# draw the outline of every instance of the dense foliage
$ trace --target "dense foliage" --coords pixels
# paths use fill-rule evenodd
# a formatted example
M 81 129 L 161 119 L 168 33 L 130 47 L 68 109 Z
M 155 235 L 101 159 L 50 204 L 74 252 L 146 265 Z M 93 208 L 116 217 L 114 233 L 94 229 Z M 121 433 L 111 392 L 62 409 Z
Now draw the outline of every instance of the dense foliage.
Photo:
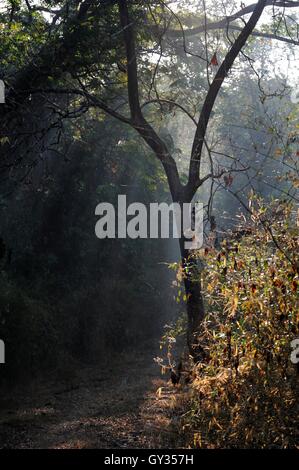
M 298 366 L 291 361 L 291 342 L 299 336 L 299 291 L 298 224 L 295 213 L 290 205 L 276 201 L 266 208 L 259 199 L 253 198 L 251 205 L 251 214 L 230 237 L 224 240 L 220 250 L 208 249 L 198 255 L 204 266 L 203 276 L 207 306 L 207 313 L 202 334 L 199 340 L 204 350 L 204 361 L 184 373 L 185 379 L 192 376 L 192 387 L 182 401 L 178 400 L 178 410 L 182 413 L 181 424 L 182 439 L 193 447 L 230 447 L 271 447 L 296 447 L 298 422 Z M 172 351 L 176 335 L 184 334 L 180 325 L 164 338 L 170 342 Z

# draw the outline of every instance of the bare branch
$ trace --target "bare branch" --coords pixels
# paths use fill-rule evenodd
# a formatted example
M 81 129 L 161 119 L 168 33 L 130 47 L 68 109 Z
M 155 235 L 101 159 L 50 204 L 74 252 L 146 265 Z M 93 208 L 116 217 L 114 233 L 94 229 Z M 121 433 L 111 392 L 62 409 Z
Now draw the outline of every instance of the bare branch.
M 266 33 L 257 31 L 253 31 L 250 36 L 265 38 L 281 41 L 290 44 L 295 45 L 299 45 L 299 41 L 294 39 L 285 37 L 270 33 Z M 231 30 L 242 31 L 242 27 L 233 25 L 230 25 L 229 28 Z
M 104 101 L 97 97 L 89 93 L 85 87 L 81 84 L 84 90 L 80 90 L 75 88 L 49 88 L 35 89 L 31 90 L 31 94 L 37 93 L 54 94 L 70 94 L 82 96 L 86 99 L 88 105 L 91 106 L 97 107 L 101 109 L 108 114 L 117 119 L 127 124 L 133 125 L 132 121 L 119 113 L 115 110 L 107 105 Z
M 193 198 L 194 188 L 198 188 L 200 184 L 200 169 L 201 157 L 206 131 L 216 99 L 224 81 L 236 58 L 245 44 L 248 38 L 254 29 L 265 7 L 267 0 L 259 0 L 253 13 L 242 31 L 230 49 L 220 67 L 214 79 L 204 102 L 201 112 L 197 128 L 193 144 L 190 164 L 189 169 L 189 179 L 185 188 L 187 199 Z
M 188 110 L 178 103 L 174 101 L 165 99 L 162 99 L 158 98 L 160 99 L 155 99 L 149 100 L 142 104 L 142 108 L 148 105 L 153 103 L 157 103 L 161 104 L 163 103 L 171 105 L 169 106 L 177 107 L 189 117 L 192 121 L 197 128 L 197 126 L 198 124 L 194 117 L 190 114 Z
M 194 35 L 205 32 L 207 27 L 207 30 L 224 29 L 231 28 L 230 23 L 236 20 L 241 18 L 246 15 L 252 13 L 256 7 L 258 3 L 255 3 L 243 8 L 234 14 L 227 17 L 223 19 L 218 21 L 212 22 L 206 24 L 204 23 L 194 28 L 184 30 L 184 35 L 185 37 Z M 299 1 L 279 1 L 267 0 L 265 7 L 274 5 L 277 7 L 290 8 L 294 8 L 299 7 Z M 168 30 L 167 33 L 169 37 L 180 37 L 182 33 L 181 26 L 179 30 Z M 261 34 L 260 32 L 256 34 Z M 278 39 L 278 37 L 275 38 Z
M 119 0 L 118 4 L 119 6 L 120 19 L 123 30 L 126 52 L 127 62 L 128 96 L 133 126 L 152 149 L 161 162 L 165 170 L 168 180 L 171 192 L 174 199 L 179 200 L 181 196 L 182 189 L 176 164 L 165 143 L 158 135 L 152 127 L 146 120 L 143 115 L 140 104 L 139 93 L 135 41 L 133 26 L 130 20 L 128 8 L 126 0 Z

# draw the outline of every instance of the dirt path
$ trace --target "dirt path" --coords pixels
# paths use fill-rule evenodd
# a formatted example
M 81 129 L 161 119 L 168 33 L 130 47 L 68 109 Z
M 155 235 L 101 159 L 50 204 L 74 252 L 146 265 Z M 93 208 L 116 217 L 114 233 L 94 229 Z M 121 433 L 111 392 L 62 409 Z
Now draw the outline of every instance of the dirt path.
M 24 396 L 24 391 L 16 398 L 1 396 L 0 427 L 0 448 L 155 448 L 163 446 L 164 436 L 170 434 L 172 390 L 166 379 L 162 380 L 158 366 L 153 362 L 153 354 L 146 353 L 142 358 L 130 357 L 124 358 L 106 370 L 97 367 L 83 369 L 73 377 L 52 383 L 48 381 L 31 387 Z M 161 391 L 157 394 L 158 387 L 163 387 Z

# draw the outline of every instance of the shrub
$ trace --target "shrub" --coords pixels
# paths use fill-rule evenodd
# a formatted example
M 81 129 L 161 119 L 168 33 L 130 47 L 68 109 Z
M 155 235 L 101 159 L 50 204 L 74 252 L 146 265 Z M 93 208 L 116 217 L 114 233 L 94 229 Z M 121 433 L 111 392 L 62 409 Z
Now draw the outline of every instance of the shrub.
M 203 278 L 207 313 L 199 340 L 207 354 L 207 360 L 195 366 L 192 372 L 194 379 L 188 394 L 181 423 L 188 444 L 195 447 L 239 448 L 256 447 L 295 447 L 298 424 L 298 406 L 296 396 L 298 384 L 298 369 L 290 360 L 292 340 L 299 337 L 299 326 L 298 277 L 299 269 L 298 246 L 298 230 L 289 205 L 276 202 L 267 208 L 259 200 L 252 200 L 251 205 L 251 217 L 234 233 L 223 242 L 220 251 L 208 249 L 197 254 L 204 264 Z

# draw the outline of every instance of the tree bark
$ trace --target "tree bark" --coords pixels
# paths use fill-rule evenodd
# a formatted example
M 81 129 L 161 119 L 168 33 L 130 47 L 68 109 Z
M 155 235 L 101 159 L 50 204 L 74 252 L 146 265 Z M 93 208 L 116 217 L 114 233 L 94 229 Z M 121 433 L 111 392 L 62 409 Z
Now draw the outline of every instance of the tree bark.
M 180 241 L 181 259 L 184 276 L 184 284 L 186 296 L 186 302 L 188 323 L 187 332 L 187 343 L 190 354 L 196 363 L 203 359 L 203 351 L 198 341 L 198 337 L 203 319 L 205 315 L 204 303 L 203 299 L 201 281 L 201 273 L 196 260 L 193 255 L 192 250 L 186 250 L 184 246 L 185 239 L 184 241 L 183 237 Z

